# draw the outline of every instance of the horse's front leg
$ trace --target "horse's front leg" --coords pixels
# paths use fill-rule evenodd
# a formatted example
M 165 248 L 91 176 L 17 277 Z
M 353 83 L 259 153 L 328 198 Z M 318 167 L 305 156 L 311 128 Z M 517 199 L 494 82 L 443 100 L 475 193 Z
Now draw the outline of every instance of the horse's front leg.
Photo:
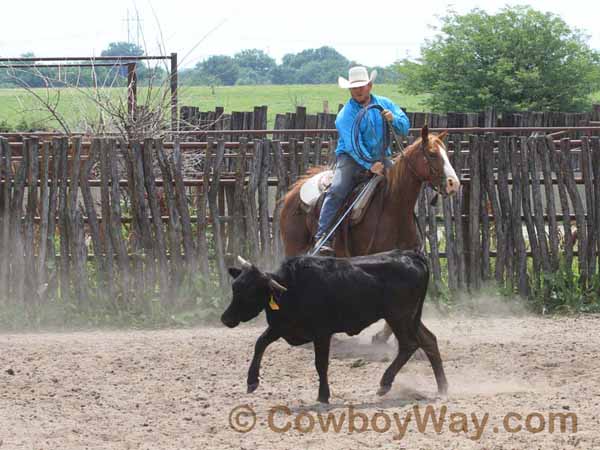
M 266 348 L 273 342 L 280 338 L 280 334 L 276 332 L 273 328 L 269 326 L 257 340 L 255 344 L 255 348 L 253 358 L 248 372 L 247 385 L 247 392 L 251 393 L 255 391 L 259 384 L 259 374 L 261 361 Z

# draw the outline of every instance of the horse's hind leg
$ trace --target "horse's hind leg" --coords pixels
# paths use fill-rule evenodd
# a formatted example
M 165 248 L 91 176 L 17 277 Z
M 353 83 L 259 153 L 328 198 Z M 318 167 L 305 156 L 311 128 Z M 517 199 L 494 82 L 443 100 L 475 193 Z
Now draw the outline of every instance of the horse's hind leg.
M 447 395 L 448 384 L 443 367 L 442 361 L 437 342 L 436 336 L 421 323 L 417 334 L 418 344 L 425 352 L 433 369 L 438 388 L 438 393 L 441 395 Z
M 384 373 L 380 382 L 380 387 L 376 394 L 380 395 L 384 395 L 390 390 L 395 377 L 399 371 L 411 357 L 419 345 L 416 337 L 410 331 L 410 324 L 403 320 L 391 319 L 385 319 L 389 325 L 391 330 L 398 340 L 398 352 L 396 357 Z
M 303 213 L 295 213 L 291 211 L 286 211 L 286 213 L 281 215 L 281 236 L 284 246 L 284 252 L 286 257 L 305 254 L 310 248 L 312 240 L 311 234 L 306 224 L 306 215 Z

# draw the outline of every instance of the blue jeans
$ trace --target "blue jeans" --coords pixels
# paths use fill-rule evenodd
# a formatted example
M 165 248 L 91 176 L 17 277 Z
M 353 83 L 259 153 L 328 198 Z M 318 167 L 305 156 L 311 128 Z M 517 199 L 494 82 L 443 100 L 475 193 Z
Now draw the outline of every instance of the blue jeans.
M 365 169 L 361 166 L 349 155 L 343 153 L 337 156 L 332 183 L 325 196 L 321 210 L 315 240 L 319 239 L 327 233 L 332 225 L 334 219 L 343 203 L 352 190 L 356 185 L 358 177 Z

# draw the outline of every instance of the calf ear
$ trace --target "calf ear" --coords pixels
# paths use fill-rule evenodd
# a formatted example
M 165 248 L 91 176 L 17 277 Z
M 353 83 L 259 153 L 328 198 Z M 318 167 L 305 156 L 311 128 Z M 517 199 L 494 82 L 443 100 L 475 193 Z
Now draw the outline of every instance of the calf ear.
M 227 269 L 232 278 L 236 278 L 240 275 L 242 271 L 239 269 L 232 267 L 231 267 Z

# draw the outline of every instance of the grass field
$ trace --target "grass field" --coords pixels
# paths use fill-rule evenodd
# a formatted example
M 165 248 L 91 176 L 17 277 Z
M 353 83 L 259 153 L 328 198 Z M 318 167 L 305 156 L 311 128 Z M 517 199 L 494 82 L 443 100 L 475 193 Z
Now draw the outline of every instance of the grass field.
M 349 96 L 348 91 L 332 85 L 275 85 L 216 87 L 194 86 L 181 86 L 179 92 L 179 106 L 197 106 L 202 111 L 214 110 L 216 106 L 223 106 L 226 112 L 239 111 L 251 111 L 254 106 L 268 105 L 268 126 L 273 127 L 275 114 L 295 111 L 296 106 L 305 106 L 310 114 L 323 111 L 324 100 L 328 102 L 330 111 L 335 112 L 339 104 L 346 102 Z M 85 129 L 87 124 L 98 124 L 100 110 L 91 99 L 95 93 L 91 90 L 68 88 L 49 90 L 37 89 L 31 93 L 21 89 L 0 89 L 0 131 L 16 129 L 23 130 L 32 128 L 39 129 L 51 129 L 58 128 L 58 124 L 35 96 L 56 101 L 58 113 L 62 114 L 72 131 Z M 407 95 L 399 93 L 397 85 L 385 84 L 376 84 L 373 92 L 387 97 L 410 111 L 428 111 L 425 103 L 427 95 Z M 120 104 L 124 109 L 126 104 L 126 90 L 122 88 L 107 88 L 101 91 L 101 95 L 111 99 L 112 104 Z M 139 88 L 138 93 L 138 104 L 156 104 L 161 93 L 155 89 L 150 94 L 146 88 Z M 592 100 L 596 103 L 600 102 L 600 91 L 591 95 Z
M 295 111 L 296 106 L 306 106 L 308 113 L 314 114 L 323 111 L 324 101 L 327 101 L 332 112 L 337 111 L 338 104 L 343 103 L 349 98 L 348 91 L 333 85 L 265 85 L 257 86 L 206 87 L 202 86 L 181 86 L 179 93 L 179 106 L 197 106 L 202 111 L 214 110 L 216 106 L 223 106 L 226 112 L 237 111 L 251 111 L 254 106 L 267 105 L 269 126 L 273 125 L 275 114 Z M 0 89 L 0 128 L 57 128 L 57 123 L 34 95 L 22 89 Z M 49 95 L 52 100 L 57 100 L 57 111 L 62 114 L 73 129 L 81 129 L 85 123 L 95 123 L 98 119 L 98 111 L 90 97 L 94 93 L 90 90 L 78 90 L 73 88 L 53 89 L 48 92 L 44 89 L 36 89 L 34 93 L 46 100 Z M 377 84 L 372 92 L 389 98 L 411 111 L 424 111 L 426 95 L 414 96 L 400 94 L 396 85 Z M 126 105 L 126 93 L 124 88 L 112 88 L 103 90 L 103 95 L 109 96 L 113 102 L 122 102 Z M 140 88 L 138 92 L 138 103 L 146 104 L 147 90 Z

